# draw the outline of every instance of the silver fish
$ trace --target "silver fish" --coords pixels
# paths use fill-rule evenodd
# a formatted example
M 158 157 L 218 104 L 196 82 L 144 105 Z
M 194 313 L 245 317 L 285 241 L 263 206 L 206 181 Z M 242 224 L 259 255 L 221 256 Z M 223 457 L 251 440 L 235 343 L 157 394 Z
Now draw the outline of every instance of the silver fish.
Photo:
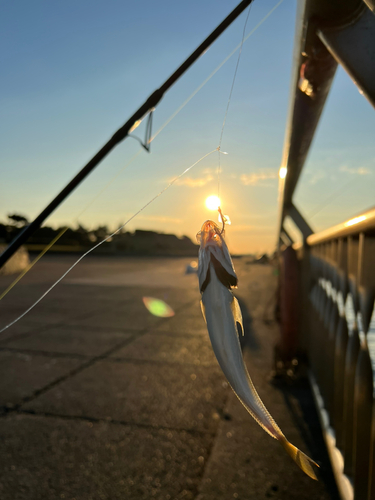
M 230 385 L 241 402 L 250 414 L 266 432 L 279 441 L 282 446 L 302 470 L 313 479 L 317 479 L 313 466 L 318 466 L 315 462 L 288 441 L 264 405 L 257 392 L 249 375 L 243 359 L 240 344 L 238 337 L 237 323 L 241 324 L 243 334 L 242 314 L 237 300 L 231 292 L 231 288 L 237 286 L 237 278 L 229 252 L 219 227 L 215 222 L 208 220 L 203 225 L 197 237 L 200 242 L 198 274 L 200 291 L 202 295 L 201 306 L 214 352 L 220 366 Z

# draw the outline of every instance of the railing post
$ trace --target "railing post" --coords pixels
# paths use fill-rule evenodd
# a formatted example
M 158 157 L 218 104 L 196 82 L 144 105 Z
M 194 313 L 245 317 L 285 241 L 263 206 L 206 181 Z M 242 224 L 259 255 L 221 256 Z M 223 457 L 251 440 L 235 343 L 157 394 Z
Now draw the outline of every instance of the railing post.
M 354 408 L 354 440 L 353 444 L 354 452 L 354 484 L 355 500 L 368 500 L 370 471 L 370 454 L 372 455 L 371 429 L 372 423 L 373 388 L 373 374 L 367 339 L 367 335 L 371 319 L 374 304 L 375 292 L 375 271 L 373 261 L 375 253 L 375 238 L 371 237 L 361 233 L 359 239 L 358 284 L 360 310 L 361 310 L 363 333 L 357 365 L 355 377 Z
M 314 292 L 314 277 L 313 260 L 311 254 L 311 250 L 307 245 L 303 245 L 298 251 L 299 289 L 299 306 L 298 310 L 299 314 L 298 323 L 298 349 L 305 353 L 309 351 L 312 344 L 310 318 L 310 301 L 311 296 Z
M 336 332 L 339 318 L 337 300 L 337 241 L 333 240 L 329 245 L 329 268 L 328 279 L 331 285 L 330 289 L 329 306 L 325 320 L 325 328 L 327 333 L 326 352 L 326 366 L 329 367 L 326 371 L 325 384 L 326 382 L 326 406 L 330 414 L 330 421 L 333 422 L 334 402 L 334 378 L 335 350 Z
M 341 310 L 336 335 L 334 359 L 334 404 L 333 419 L 336 436 L 336 445 L 338 449 L 343 450 L 344 432 L 343 422 L 344 404 L 344 393 L 345 387 L 344 383 L 345 377 L 345 359 L 347 348 L 349 334 L 344 310 Z M 347 240 L 342 238 L 338 240 L 337 271 L 337 282 L 338 300 L 341 295 L 343 307 L 346 300 L 348 287 L 347 286 Z
M 285 362 L 289 362 L 296 356 L 298 339 L 298 307 L 299 302 L 298 291 L 298 261 L 296 253 L 292 246 L 288 246 L 281 254 L 281 264 L 280 281 L 281 285 L 280 294 L 280 306 L 281 322 L 280 329 L 281 333 L 280 350 L 281 359 Z
M 358 239 L 349 236 L 348 241 L 348 264 L 349 286 L 353 300 L 353 304 L 355 315 L 354 325 L 350 332 L 345 364 L 345 382 L 344 405 L 344 471 L 348 476 L 352 476 L 354 472 L 353 456 L 354 450 L 353 443 L 354 431 L 354 390 L 355 374 L 360 345 L 359 334 L 356 320 L 358 312 L 357 285 L 358 261 Z

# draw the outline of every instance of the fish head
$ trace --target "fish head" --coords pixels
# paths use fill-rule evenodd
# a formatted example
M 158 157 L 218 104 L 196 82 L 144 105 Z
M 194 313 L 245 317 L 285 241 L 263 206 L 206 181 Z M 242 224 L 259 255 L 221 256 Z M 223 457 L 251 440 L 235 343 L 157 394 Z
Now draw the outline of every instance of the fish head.
M 211 220 L 206 220 L 203 224 L 200 231 L 198 232 L 196 237 L 201 249 L 205 248 L 209 245 L 215 245 L 222 246 L 222 239 L 221 230 L 215 222 Z
M 210 282 L 210 264 L 213 264 L 213 271 L 224 286 L 228 288 L 232 288 L 237 286 L 237 278 L 229 252 L 223 236 L 223 231 L 213 220 L 208 220 L 203 223 L 200 231 L 197 235 L 197 239 L 200 244 L 199 255 L 198 274 L 200 290 L 202 294 Z

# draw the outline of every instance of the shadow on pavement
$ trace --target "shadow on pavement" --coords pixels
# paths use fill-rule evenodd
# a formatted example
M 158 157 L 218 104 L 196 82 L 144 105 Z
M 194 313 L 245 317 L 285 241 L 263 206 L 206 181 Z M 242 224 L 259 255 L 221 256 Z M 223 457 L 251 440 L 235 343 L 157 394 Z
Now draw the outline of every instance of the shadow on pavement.
M 257 351 L 260 349 L 260 345 L 256 337 L 252 324 L 252 318 L 248 309 L 245 302 L 237 294 L 236 296 L 238 301 L 241 309 L 243 322 L 244 332 L 243 336 L 240 332 L 239 336 L 242 349 L 247 348 L 253 351 Z
M 334 478 L 327 450 L 325 445 L 318 415 L 315 406 L 311 389 L 307 377 L 304 377 L 289 383 L 281 379 L 273 379 L 272 383 L 283 395 L 285 403 L 293 419 L 294 423 L 311 453 L 312 457 L 320 466 L 319 473 L 319 478 L 325 485 L 328 492 L 333 500 L 340 500 L 340 498 Z

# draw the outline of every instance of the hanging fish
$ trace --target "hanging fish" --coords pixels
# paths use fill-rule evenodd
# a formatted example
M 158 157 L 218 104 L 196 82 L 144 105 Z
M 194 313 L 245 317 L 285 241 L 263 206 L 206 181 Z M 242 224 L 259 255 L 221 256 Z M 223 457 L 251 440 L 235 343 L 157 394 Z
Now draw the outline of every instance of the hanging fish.
M 196 237 L 200 243 L 198 274 L 200 291 L 202 295 L 201 306 L 214 352 L 220 366 L 230 385 L 241 402 L 250 414 L 266 432 L 279 441 L 286 451 L 303 471 L 313 479 L 317 479 L 313 466 L 317 464 L 288 441 L 262 402 L 252 382 L 243 359 L 237 331 L 237 322 L 241 325 L 243 334 L 242 314 L 237 300 L 231 292 L 231 288 L 237 286 L 237 278 L 230 255 L 222 234 L 223 232 L 215 222 L 207 220 Z

